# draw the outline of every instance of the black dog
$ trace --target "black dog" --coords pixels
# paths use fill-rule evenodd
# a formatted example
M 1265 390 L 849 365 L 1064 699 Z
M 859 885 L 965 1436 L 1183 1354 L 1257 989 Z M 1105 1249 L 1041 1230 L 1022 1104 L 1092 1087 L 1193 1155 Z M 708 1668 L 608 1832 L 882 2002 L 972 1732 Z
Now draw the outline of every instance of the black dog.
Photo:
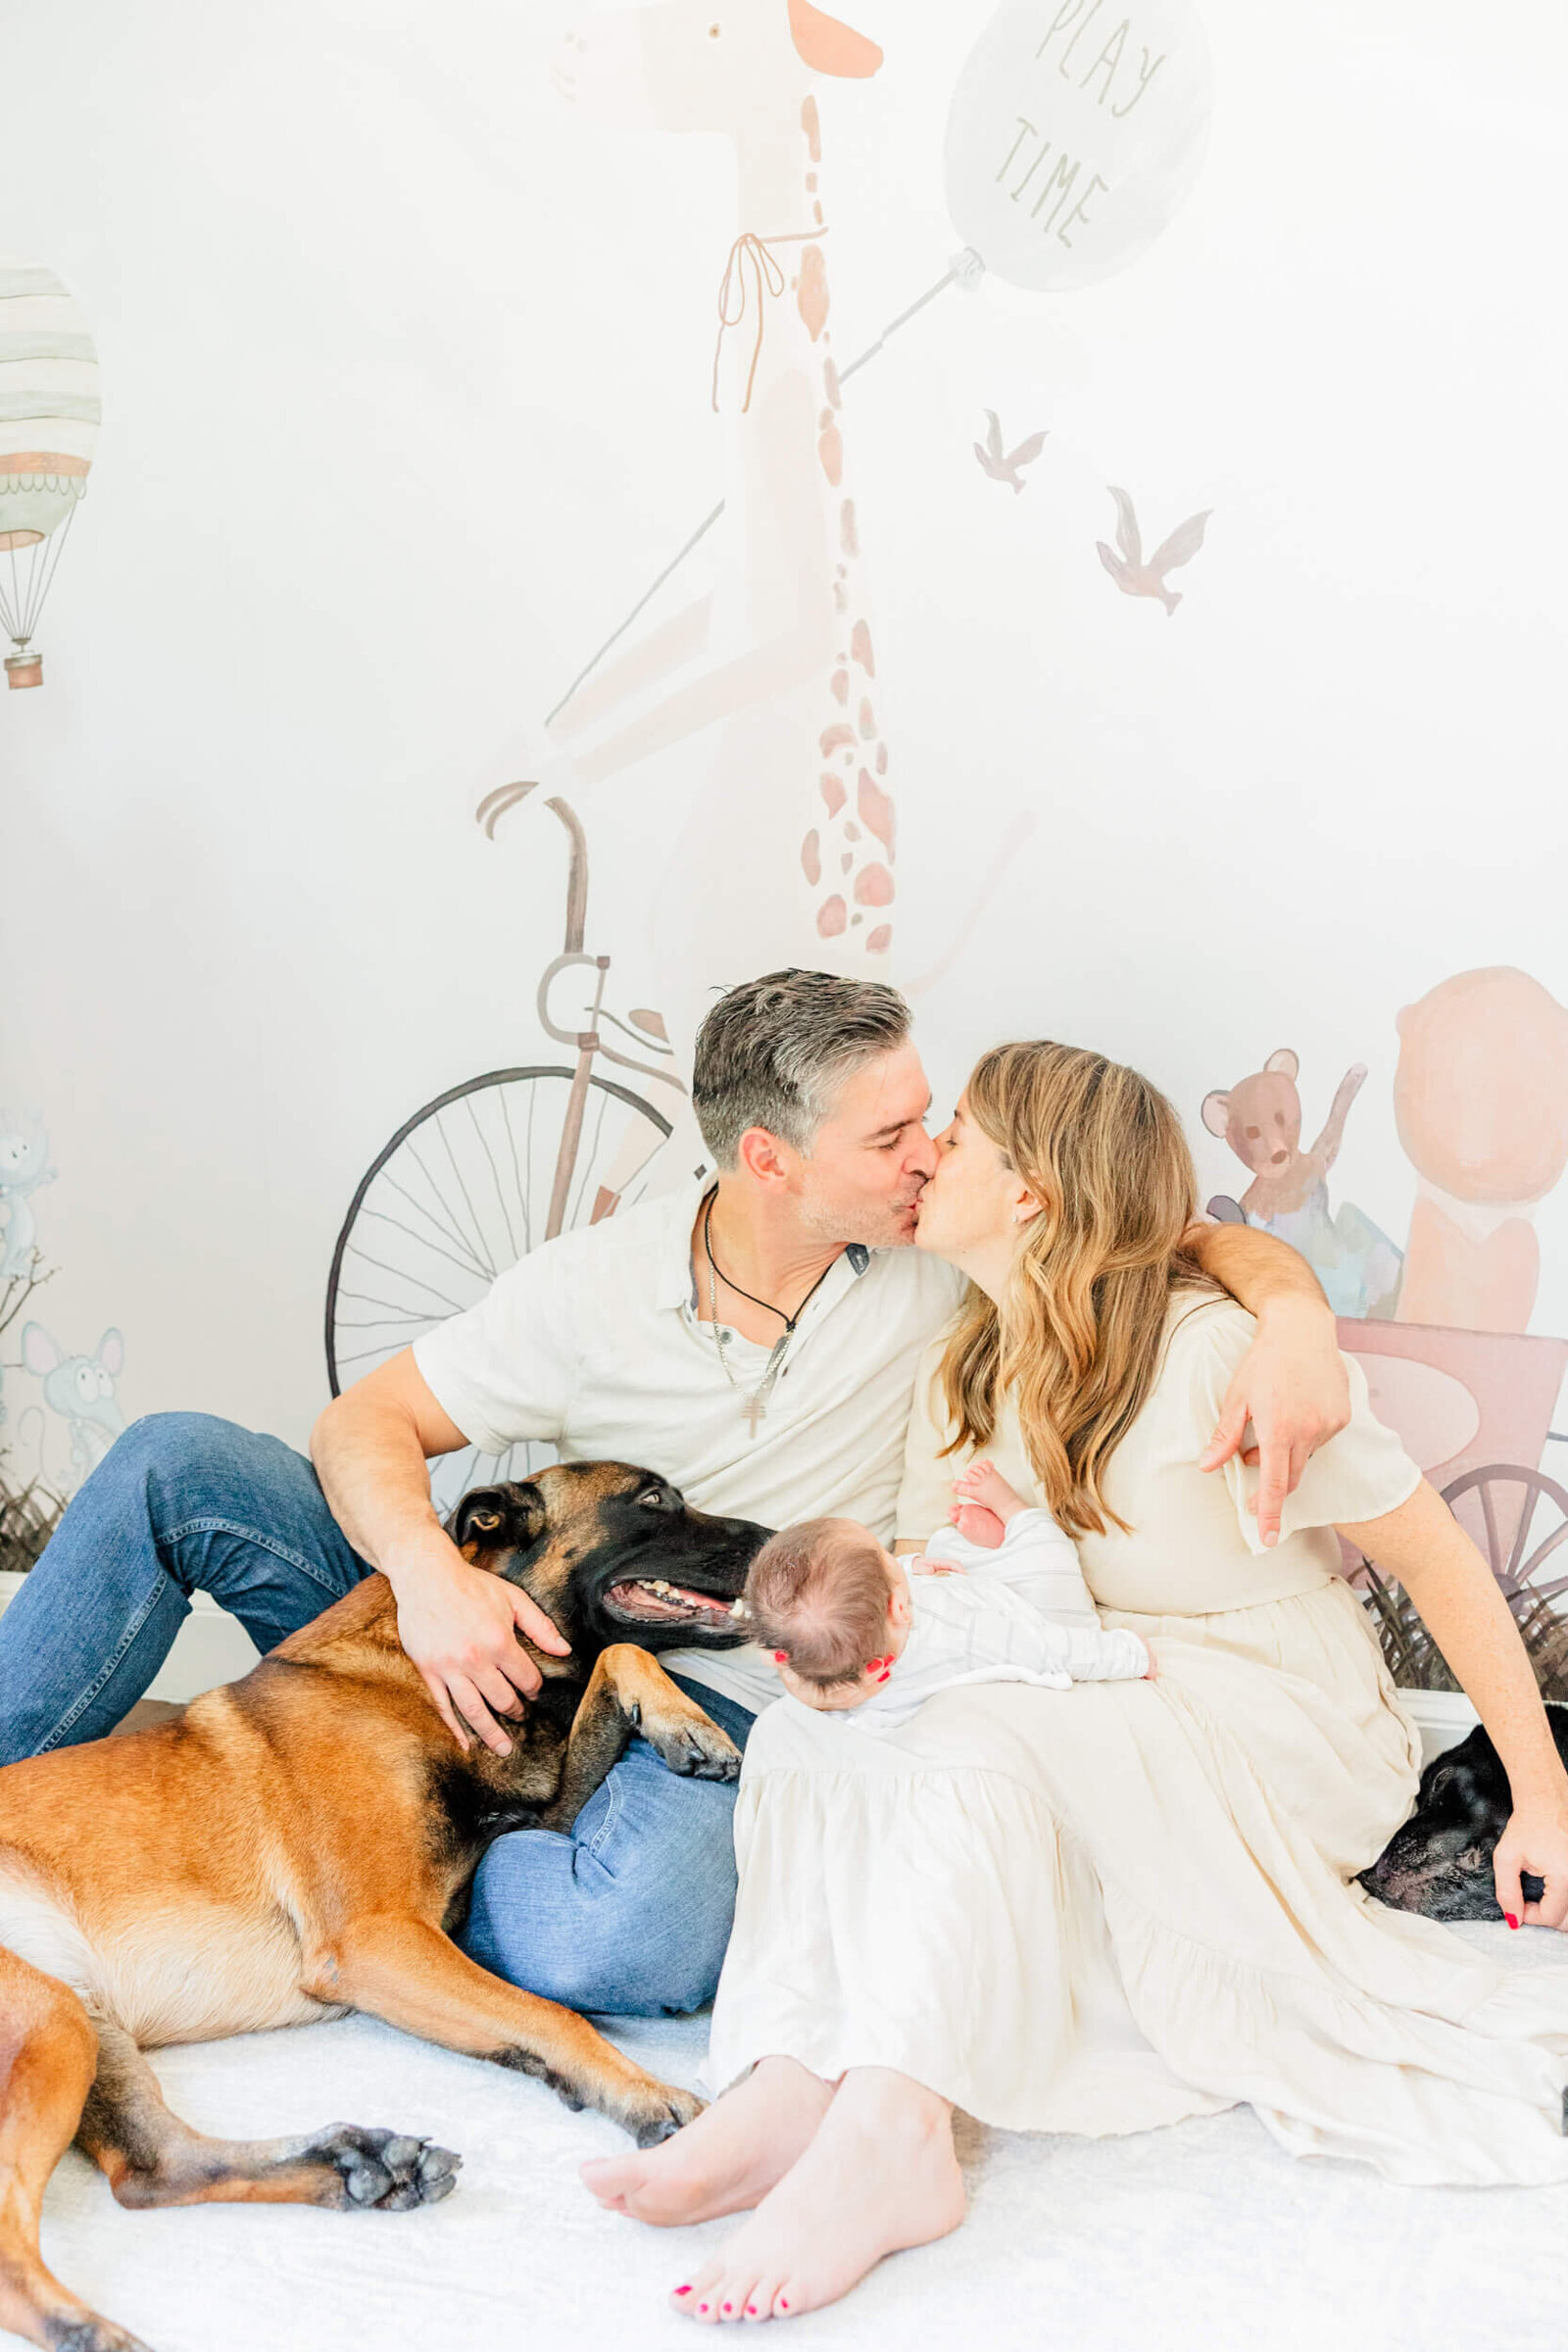
M 1494 1891 L 1493 1855 L 1512 1809 L 1507 1775 L 1487 1731 L 1478 1726 L 1464 1741 L 1435 1758 L 1422 1774 L 1414 1812 L 1375 1863 L 1359 1875 L 1359 1883 L 1388 1905 L 1443 1921 L 1496 1921 L 1502 1916 Z M 1568 1764 L 1568 1706 L 1548 1703 L 1546 1710 L 1560 1757 Z M 1526 1873 L 1522 1883 L 1526 1901 L 1540 1900 L 1544 1882 Z

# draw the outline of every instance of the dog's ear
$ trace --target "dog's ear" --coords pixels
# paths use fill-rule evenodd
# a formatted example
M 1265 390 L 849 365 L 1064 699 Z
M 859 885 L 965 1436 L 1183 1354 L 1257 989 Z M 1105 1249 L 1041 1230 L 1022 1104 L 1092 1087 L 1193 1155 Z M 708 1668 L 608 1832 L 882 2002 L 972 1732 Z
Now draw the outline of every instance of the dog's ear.
M 501 1550 L 508 1552 L 530 1545 L 543 1531 L 547 1515 L 543 1494 L 532 1482 L 510 1482 L 505 1485 L 472 1490 L 462 1498 L 448 1522 L 448 1532 L 455 1544 L 470 1555 Z

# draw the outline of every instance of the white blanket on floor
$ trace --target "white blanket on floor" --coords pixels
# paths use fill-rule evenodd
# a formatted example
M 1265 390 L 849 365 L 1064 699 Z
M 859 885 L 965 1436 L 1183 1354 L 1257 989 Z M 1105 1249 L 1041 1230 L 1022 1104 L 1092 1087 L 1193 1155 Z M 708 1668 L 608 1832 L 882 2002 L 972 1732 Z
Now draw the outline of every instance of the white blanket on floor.
M 194 2125 L 227 2135 L 271 2135 L 341 2120 L 429 2134 L 465 2155 L 458 2191 L 437 2209 L 409 2215 L 343 2215 L 283 2207 L 208 2207 L 142 2214 L 122 2213 L 82 2157 L 68 2155 L 48 2191 L 44 2254 L 70 2285 L 159 2352 L 546 2352 L 692 2344 L 691 2324 L 666 2313 L 663 2299 L 734 2224 L 662 2233 L 600 2212 L 576 2180 L 579 2162 L 628 2144 L 601 2118 L 571 2115 L 536 2083 L 357 2020 L 163 2052 L 155 2060 L 171 2103 Z M 883 2352 L 896 2345 L 998 2352 L 1558 2352 L 1568 2321 L 1568 2190 L 1401 2190 L 1349 2164 L 1292 2161 L 1245 2110 L 1121 2140 L 1030 2137 L 959 2128 L 972 2203 L 967 2224 L 945 2243 L 890 2261 L 845 2304 L 775 2330 L 807 2352 Z M 707 2019 L 617 2025 L 616 2037 L 644 2063 L 679 2082 L 697 2082 L 706 2048 Z M 1568 1939 L 1496 1928 L 1460 1931 L 1517 1964 L 1568 1963 Z

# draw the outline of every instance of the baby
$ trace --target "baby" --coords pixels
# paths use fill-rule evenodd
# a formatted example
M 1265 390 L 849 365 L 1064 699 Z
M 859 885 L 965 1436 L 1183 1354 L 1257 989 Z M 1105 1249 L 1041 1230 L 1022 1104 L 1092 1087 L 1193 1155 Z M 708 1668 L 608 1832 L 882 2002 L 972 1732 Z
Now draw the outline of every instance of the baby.
M 906 1724 L 926 1696 L 959 1684 L 1013 1680 L 1064 1690 L 1075 1681 L 1146 1678 L 1154 1673 L 1150 1651 L 1132 1631 L 1101 1627 L 1071 1541 L 1045 1510 L 1027 1506 L 989 1461 L 976 1461 L 956 1481 L 952 1527 L 933 1539 L 924 1555 L 909 1562 L 915 1583 L 864 1528 L 850 1520 L 821 1518 L 780 1532 L 760 1551 L 750 1571 L 745 1594 L 760 1642 L 771 1649 L 788 1694 L 818 1711 L 854 1711 L 863 1729 L 883 1731 Z

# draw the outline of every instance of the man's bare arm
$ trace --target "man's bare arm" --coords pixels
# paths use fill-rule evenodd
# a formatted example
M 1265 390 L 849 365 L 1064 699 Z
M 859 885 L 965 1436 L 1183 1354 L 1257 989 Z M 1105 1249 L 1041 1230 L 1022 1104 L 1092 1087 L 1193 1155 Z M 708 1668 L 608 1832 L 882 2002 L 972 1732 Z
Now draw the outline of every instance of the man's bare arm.
M 1189 1255 L 1258 1320 L 1257 1335 L 1229 1387 L 1214 1434 L 1199 1466 L 1216 1470 L 1242 1449 L 1245 1427 L 1250 1420 L 1256 1443 L 1243 1457 L 1261 1464 L 1256 1505 L 1260 1535 L 1266 1546 L 1277 1543 L 1283 1500 L 1295 1490 L 1312 1453 L 1349 1420 L 1349 1393 L 1332 1312 L 1308 1262 L 1285 1243 L 1246 1227 L 1216 1224 L 1192 1226 L 1183 1242 Z
M 311 1452 L 328 1506 L 357 1553 L 387 1576 L 398 1603 L 399 1637 L 460 1746 L 468 1747 L 467 1726 L 498 1753 L 509 1754 L 512 1742 L 496 1717 L 517 1713 L 519 1691 L 527 1696 L 539 1689 L 540 1673 L 517 1639 L 519 1632 L 543 1650 L 564 1655 L 569 1646 L 535 1603 L 514 1586 L 469 1566 L 441 1528 L 431 1498 L 426 1457 L 458 1450 L 469 1442 L 435 1399 L 409 1350 L 404 1350 L 334 1400 L 320 1415 L 312 1434 Z

